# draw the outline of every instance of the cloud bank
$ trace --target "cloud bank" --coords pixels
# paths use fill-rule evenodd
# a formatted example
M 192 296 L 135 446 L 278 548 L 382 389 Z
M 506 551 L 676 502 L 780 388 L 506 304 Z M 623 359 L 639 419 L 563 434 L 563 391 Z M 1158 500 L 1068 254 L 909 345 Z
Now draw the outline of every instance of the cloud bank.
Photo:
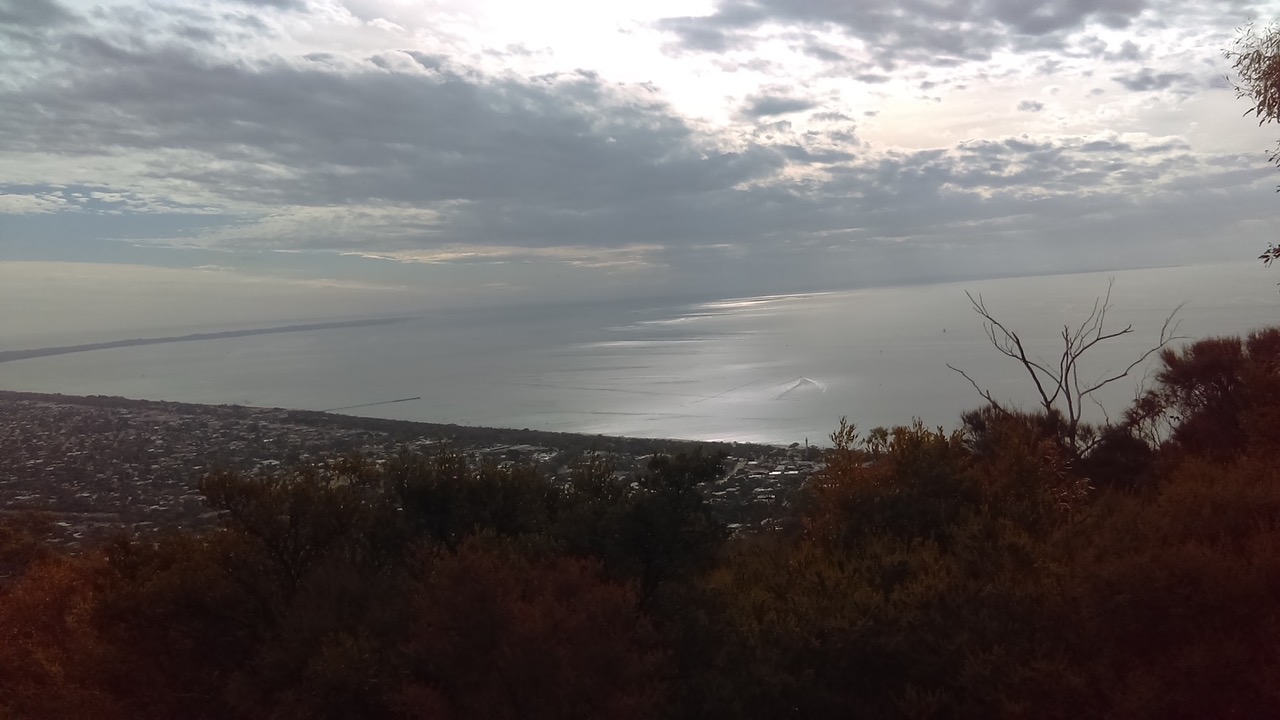
M 1211 59 L 1239 13 L 1257 12 L 1253 5 L 1139 0 L 844 2 L 726 0 L 707 15 L 653 18 L 626 31 L 650 36 L 655 56 L 688 68 L 719 68 L 723 112 L 710 117 L 682 104 L 678 80 L 636 82 L 587 67 L 535 68 L 541 50 L 468 47 L 451 14 L 403 17 L 377 2 L 267 0 L 199 3 L 75 5 L 47 0 L 0 0 L 0 231 L 28 248 L 59 238 L 237 252 L 300 251 L 407 264 L 559 264 L 643 284 L 659 276 L 669 285 L 730 291 L 1097 268 L 1247 257 L 1259 227 L 1276 216 L 1264 148 L 1213 131 L 1237 119 Z M 1184 38 L 1174 45 L 1143 41 L 1153 32 Z

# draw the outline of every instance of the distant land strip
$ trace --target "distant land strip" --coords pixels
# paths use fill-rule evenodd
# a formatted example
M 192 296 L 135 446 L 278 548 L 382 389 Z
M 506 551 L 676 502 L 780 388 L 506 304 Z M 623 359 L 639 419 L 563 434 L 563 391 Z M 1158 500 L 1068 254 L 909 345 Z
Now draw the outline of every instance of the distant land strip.
M 35 358 L 108 349 L 170 343 L 210 340 L 270 334 L 390 324 L 404 321 L 409 318 L 379 318 L 292 325 L 263 328 L 149 338 L 136 338 L 87 344 L 6 351 L 0 351 L 0 363 Z

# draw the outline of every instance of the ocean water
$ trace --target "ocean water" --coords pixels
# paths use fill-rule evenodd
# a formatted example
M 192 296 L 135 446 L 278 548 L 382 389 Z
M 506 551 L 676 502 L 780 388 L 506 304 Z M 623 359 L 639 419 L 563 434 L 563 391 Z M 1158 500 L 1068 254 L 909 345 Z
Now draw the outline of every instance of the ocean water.
M 927 424 L 954 427 L 961 412 L 981 404 L 975 389 L 946 365 L 961 367 L 1000 400 L 1033 407 L 1032 386 L 1019 365 L 992 350 L 964 292 L 980 293 L 995 315 L 1022 335 L 1034 352 L 1056 361 L 1062 326 L 1081 322 L 1114 277 L 1109 330 L 1132 325 L 1134 332 L 1097 347 L 1083 368 L 1086 379 L 1122 369 L 1154 343 L 1164 318 L 1181 302 L 1179 334 L 1192 338 L 1244 332 L 1280 322 L 1280 272 L 1248 263 L 1039 277 L 720 300 L 685 304 L 627 303 L 430 311 L 397 323 L 108 349 L 0 363 L 0 389 L 323 410 L 377 417 L 576 432 L 783 443 L 824 441 L 843 415 L 863 428 L 922 420 Z M 1118 415 L 1133 396 L 1148 364 L 1098 396 L 1105 408 Z

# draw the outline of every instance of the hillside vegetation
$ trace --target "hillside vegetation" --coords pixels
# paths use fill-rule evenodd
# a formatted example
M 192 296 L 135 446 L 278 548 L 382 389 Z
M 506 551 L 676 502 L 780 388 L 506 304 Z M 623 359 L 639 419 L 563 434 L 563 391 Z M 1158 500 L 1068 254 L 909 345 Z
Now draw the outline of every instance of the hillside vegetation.
M 449 451 L 376 464 L 359 459 L 256 476 L 217 472 L 201 481 L 205 503 L 221 517 L 218 529 L 144 538 L 124 536 L 72 556 L 43 541 L 41 518 L 10 518 L 0 530 L 0 718 L 1262 718 L 1280 705 L 1280 329 L 1240 338 L 1214 338 L 1163 351 L 1153 385 L 1116 424 L 1081 431 L 1052 412 L 1019 413 L 991 405 L 968 414 L 954 434 L 915 425 L 860 433 L 846 424 L 835 431 L 825 470 L 811 480 L 786 531 L 731 537 L 710 512 L 698 486 L 721 473 L 718 457 L 656 456 L 639 483 L 619 485 L 606 465 L 584 461 L 568 485 L 551 482 L 529 467 L 474 466 Z

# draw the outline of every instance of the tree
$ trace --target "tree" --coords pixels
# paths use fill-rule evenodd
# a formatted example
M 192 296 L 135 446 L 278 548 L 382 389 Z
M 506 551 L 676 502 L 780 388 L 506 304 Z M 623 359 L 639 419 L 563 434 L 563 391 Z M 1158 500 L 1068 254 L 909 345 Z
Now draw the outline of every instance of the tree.
M 93 621 L 99 597 L 93 582 L 99 558 L 72 558 L 51 553 L 27 566 L 22 573 L 0 588 L 0 718 L 108 718 L 127 717 L 98 682 L 97 666 L 104 650 L 102 638 Z
M 394 645 L 408 612 L 406 552 L 411 544 L 373 467 L 352 463 L 303 468 L 256 476 L 215 473 L 200 482 L 206 503 L 220 514 L 220 528 L 207 532 L 177 532 L 152 539 L 119 538 L 107 547 L 100 616 L 111 651 L 103 670 L 113 693 L 135 719 L 233 717 L 314 718 L 382 717 Z
M 1232 83 L 1239 98 L 1248 100 L 1252 105 L 1244 115 L 1255 115 L 1260 125 L 1280 120 L 1280 26 L 1269 25 L 1259 33 L 1251 23 L 1241 29 L 1232 47 L 1224 50 L 1224 57 L 1231 62 L 1236 76 Z M 1268 266 L 1280 257 L 1280 245 L 1270 242 L 1268 248 L 1258 257 Z M 1269 157 L 1269 161 L 1280 166 L 1280 143 Z
M 1098 436 L 1081 422 L 1086 401 L 1102 407 L 1093 395 L 1104 387 L 1122 379 L 1150 357 L 1178 338 L 1175 318 L 1182 305 L 1174 309 L 1164 321 L 1157 342 L 1119 372 L 1104 374 L 1092 380 L 1081 378 L 1081 362 L 1083 357 L 1100 344 L 1133 333 L 1132 324 L 1116 331 L 1106 327 L 1107 314 L 1111 307 L 1112 279 L 1104 296 L 1095 300 L 1090 313 L 1078 326 L 1063 325 L 1060 334 L 1062 350 L 1055 364 L 1031 355 L 1019 333 L 1004 324 L 987 308 L 981 295 L 975 296 L 966 292 L 974 311 L 982 317 L 988 340 L 999 353 L 1017 361 L 1029 376 L 1036 390 L 1041 408 L 1048 417 L 1061 417 L 1063 424 L 1061 435 L 1070 449 L 1079 456 L 1088 453 Z M 991 406 L 1002 412 L 1006 412 L 1001 404 L 964 371 L 949 364 L 949 368 L 963 376 Z
M 1274 445 L 1275 427 L 1280 418 L 1280 328 L 1270 328 L 1252 333 L 1247 337 L 1219 337 L 1202 339 L 1178 351 L 1167 349 L 1161 352 L 1155 387 L 1143 394 L 1128 413 L 1129 423 L 1149 428 L 1150 435 L 1168 434 L 1171 442 L 1194 454 L 1231 458 L 1247 446 Z
M 619 561 L 637 581 L 640 606 L 647 608 L 661 586 L 694 573 L 709 564 L 724 538 L 726 530 L 715 518 L 699 486 L 717 478 L 722 471 L 721 458 L 694 453 L 673 456 L 657 455 L 652 458 L 645 473 L 638 480 L 639 488 L 628 508 L 619 520 Z
M 414 592 L 414 615 L 402 648 L 410 665 L 399 703 L 408 717 L 555 720 L 563 718 L 652 718 L 662 697 L 663 656 L 653 629 L 638 611 L 634 586 L 609 581 L 596 561 L 564 557 L 532 558 L 492 534 L 468 537 L 457 550 L 428 551 L 421 560 L 423 574 Z
M 199 483 L 207 505 L 219 513 L 221 525 L 239 541 L 232 552 L 239 558 L 232 567 L 266 583 L 258 588 L 273 610 L 284 613 L 310 573 L 333 557 L 379 565 L 387 561 L 379 555 L 396 552 L 404 539 L 395 529 L 396 510 L 371 479 L 352 472 L 334 472 L 313 468 L 252 477 L 229 472 L 214 472 Z
M 52 554 L 48 541 L 56 529 L 53 517 L 46 514 L 30 512 L 6 517 L 0 524 L 0 590 L 16 578 L 21 577 L 29 565 Z
M 473 465 L 461 452 L 446 448 L 433 456 L 402 455 L 388 463 L 384 471 L 385 482 L 413 532 L 431 542 L 455 548 L 471 535 L 485 530 L 504 537 L 541 534 L 548 529 L 554 509 L 559 502 L 560 490 L 537 472 L 536 468 L 524 464 L 505 468 L 490 464 Z

